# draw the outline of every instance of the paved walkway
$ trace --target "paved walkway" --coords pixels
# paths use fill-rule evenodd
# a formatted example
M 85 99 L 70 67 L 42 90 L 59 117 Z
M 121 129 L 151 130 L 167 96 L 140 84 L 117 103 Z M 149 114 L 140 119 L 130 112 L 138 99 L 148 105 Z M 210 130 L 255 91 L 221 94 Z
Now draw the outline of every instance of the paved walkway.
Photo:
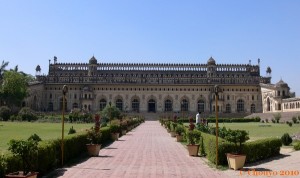
M 221 171 L 217 171 L 211 168 L 203 161 L 198 157 L 190 157 L 185 147 L 181 144 L 175 141 L 175 138 L 171 138 L 169 133 L 156 121 L 147 121 L 137 128 L 109 146 L 100 150 L 99 157 L 92 157 L 85 161 L 72 167 L 60 169 L 56 170 L 57 176 L 64 177 L 81 178 L 86 177 L 90 178 L 95 177 L 108 177 L 121 178 L 125 177 L 132 178 L 144 178 L 151 177 L 155 178 L 164 177 L 181 177 L 192 178 L 203 177 L 201 178 L 228 177 Z

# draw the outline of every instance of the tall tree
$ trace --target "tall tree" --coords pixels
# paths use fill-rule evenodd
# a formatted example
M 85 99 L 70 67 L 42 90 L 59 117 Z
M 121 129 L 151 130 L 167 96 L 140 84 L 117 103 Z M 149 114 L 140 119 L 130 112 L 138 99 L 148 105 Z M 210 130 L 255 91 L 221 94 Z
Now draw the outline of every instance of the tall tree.
M 3 79 L 3 75 L 6 70 L 5 68 L 8 66 L 9 62 L 5 62 L 3 59 L 1 66 L 0 67 L 0 81 Z
M 5 71 L 3 77 L 2 84 L 0 88 L 0 97 L 7 105 L 12 107 L 15 106 L 19 106 L 22 104 L 21 103 L 27 95 L 28 79 L 29 78 L 15 71 Z

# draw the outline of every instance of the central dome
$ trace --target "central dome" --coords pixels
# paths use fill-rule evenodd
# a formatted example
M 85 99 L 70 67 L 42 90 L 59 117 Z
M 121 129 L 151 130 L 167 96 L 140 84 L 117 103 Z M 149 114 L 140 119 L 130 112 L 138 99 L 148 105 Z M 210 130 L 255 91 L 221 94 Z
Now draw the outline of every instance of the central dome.
M 216 65 L 216 62 L 215 61 L 211 56 L 207 62 L 207 65 Z
M 89 64 L 97 64 L 97 61 L 95 57 L 94 56 L 89 60 Z

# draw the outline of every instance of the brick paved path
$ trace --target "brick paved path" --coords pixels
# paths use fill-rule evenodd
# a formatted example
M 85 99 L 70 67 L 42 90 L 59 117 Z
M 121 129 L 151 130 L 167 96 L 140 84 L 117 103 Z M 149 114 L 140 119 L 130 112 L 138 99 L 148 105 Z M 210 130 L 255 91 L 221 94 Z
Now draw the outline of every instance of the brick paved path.
M 90 177 L 120 177 L 137 178 L 151 177 L 155 178 L 160 177 L 181 177 L 192 178 L 201 177 L 205 178 L 222 177 L 227 177 L 222 172 L 214 170 L 208 166 L 198 157 L 190 157 L 185 147 L 181 144 L 175 141 L 175 138 L 171 138 L 169 133 L 156 121 L 147 121 L 137 128 L 109 146 L 100 150 L 99 157 L 91 157 L 86 161 L 74 166 L 70 168 L 66 168 L 56 171 L 61 171 L 61 177 L 70 177 L 75 178 Z

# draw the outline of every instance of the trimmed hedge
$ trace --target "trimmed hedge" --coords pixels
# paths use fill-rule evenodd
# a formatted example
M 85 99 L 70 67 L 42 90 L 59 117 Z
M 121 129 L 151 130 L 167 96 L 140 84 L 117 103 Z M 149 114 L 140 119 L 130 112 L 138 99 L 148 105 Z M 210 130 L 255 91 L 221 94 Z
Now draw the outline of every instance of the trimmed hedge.
M 249 122 L 259 122 L 262 120 L 258 117 L 256 118 L 218 118 L 218 122 L 221 123 L 232 123 Z M 176 122 L 183 123 L 189 123 L 190 121 L 190 119 L 188 118 L 181 118 Z M 204 118 L 210 123 L 214 123 L 216 122 L 216 118 Z M 193 122 L 197 121 L 194 118 L 193 117 Z
M 261 119 L 259 118 L 218 118 L 218 122 L 221 123 L 233 123 L 248 122 L 260 122 Z M 214 123 L 216 122 L 216 118 L 209 118 L 207 119 L 209 123 Z
M 279 155 L 280 148 L 282 145 L 281 140 L 277 138 L 265 138 L 267 139 L 262 139 L 250 142 L 246 142 L 243 146 L 242 153 L 247 155 L 246 162 L 247 163 L 257 162 L 257 161 L 269 158 L 274 156 Z M 208 159 L 209 160 L 215 164 L 216 162 L 216 139 L 214 135 L 206 134 L 207 133 L 202 133 L 203 141 L 204 145 L 204 149 Z M 227 163 L 226 153 L 231 153 L 234 148 L 234 144 L 230 143 L 225 140 L 221 138 L 218 138 L 219 142 L 218 148 L 218 152 L 219 164 L 224 165 L 228 164 Z
M 242 153 L 247 155 L 246 162 L 247 163 L 257 162 L 257 161 L 269 158 L 275 156 L 279 155 L 280 148 L 282 145 L 281 140 L 278 138 L 265 138 L 267 139 L 262 139 L 250 142 L 246 142 L 243 146 Z M 204 152 L 207 157 L 207 159 L 211 162 L 215 164 L 216 162 L 216 139 L 215 135 L 213 135 L 196 130 L 196 132 L 201 132 L 201 138 L 202 136 L 201 142 L 203 139 L 203 144 Z M 231 143 L 219 137 L 218 140 L 218 151 L 219 165 L 228 165 L 227 160 L 226 153 L 231 153 L 234 149 L 234 144 Z M 188 129 L 189 128 L 185 128 L 185 133 L 187 133 Z

